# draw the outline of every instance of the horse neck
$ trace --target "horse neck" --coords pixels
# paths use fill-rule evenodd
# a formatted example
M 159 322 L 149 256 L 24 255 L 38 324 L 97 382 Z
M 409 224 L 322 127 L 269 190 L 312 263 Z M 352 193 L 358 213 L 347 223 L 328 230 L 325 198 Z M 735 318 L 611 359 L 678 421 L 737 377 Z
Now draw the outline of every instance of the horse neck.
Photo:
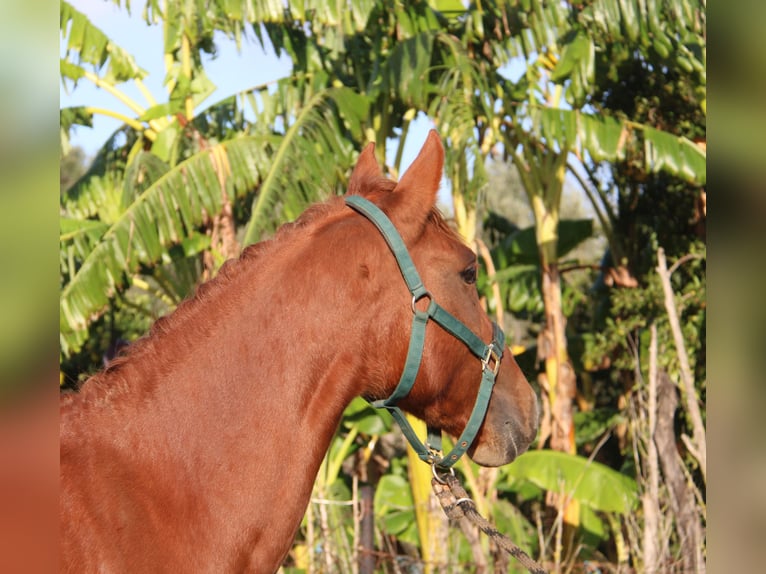
M 331 290 L 321 288 L 336 271 L 286 259 L 280 266 L 254 265 L 184 311 L 188 316 L 170 323 L 169 329 L 150 338 L 98 384 L 105 388 L 112 384 L 127 390 L 116 392 L 110 408 L 91 408 L 96 425 L 127 451 L 126 458 L 162 473 L 144 480 L 168 480 L 176 488 L 188 487 L 190 497 L 203 491 L 210 495 L 205 511 L 210 532 L 216 532 L 215 521 L 221 522 L 220 533 L 232 529 L 238 518 L 254 545 L 261 535 L 290 541 L 310 496 L 313 481 L 346 405 L 355 396 L 366 392 L 363 381 L 380 379 L 383 370 L 356 347 L 371 323 L 359 314 L 362 303 L 351 304 L 342 288 Z M 299 283 L 289 279 L 291 268 L 307 272 Z M 367 312 L 378 313 L 375 304 Z M 342 341 L 355 341 L 344 348 Z

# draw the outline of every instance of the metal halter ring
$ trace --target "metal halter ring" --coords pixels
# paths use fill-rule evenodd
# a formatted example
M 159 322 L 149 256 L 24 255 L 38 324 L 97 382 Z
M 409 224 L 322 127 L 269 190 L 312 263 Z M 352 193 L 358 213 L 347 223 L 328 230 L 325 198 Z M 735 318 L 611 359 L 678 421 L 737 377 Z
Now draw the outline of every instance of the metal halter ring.
M 486 370 L 489 368 L 493 373 L 496 376 L 499 370 L 502 354 L 497 352 L 494 342 L 488 345 L 486 355 L 481 360 L 482 370 Z
M 447 484 L 446 480 L 445 480 L 439 476 L 436 469 L 437 465 L 435 464 L 431 464 L 432 469 L 432 473 L 434 477 L 439 483 L 443 484 Z M 448 472 L 444 474 L 450 474 L 455 477 L 455 471 L 453 467 L 449 467 Z
M 425 291 L 421 295 L 412 295 L 411 306 L 413 314 L 417 313 L 416 305 L 417 301 L 424 298 L 428 298 L 429 304 L 434 299 L 429 291 Z

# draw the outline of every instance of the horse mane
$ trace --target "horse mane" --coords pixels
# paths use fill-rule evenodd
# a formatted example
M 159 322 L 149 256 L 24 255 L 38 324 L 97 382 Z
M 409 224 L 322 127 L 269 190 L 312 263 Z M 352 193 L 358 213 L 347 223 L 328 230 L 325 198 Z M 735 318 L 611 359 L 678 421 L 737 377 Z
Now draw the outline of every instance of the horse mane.
M 197 286 L 194 293 L 183 301 L 171 312 L 155 321 L 148 333 L 125 347 L 109 364 L 105 369 L 93 375 L 79 385 L 95 390 L 101 388 L 103 398 L 126 391 L 129 387 L 125 371 L 138 356 L 153 365 L 158 356 L 160 343 L 173 334 L 184 332 L 184 327 L 196 318 L 203 305 L 218 298 L 228 286 L 274 251 L 287 243 L 292 236 L 321 222 L 326 222 L 332 215 L 341 213 L 345 205 L 341 197 L 335 196 L 324 202 L 311 205 L 294 221 L 283 224 L 272 237 L 244 248 L 239 257 L 228 260 L 220 267 L 215 277 Z M 363 195 L 374 202 L 383 200 L 396 187 L 396 182 L 381 176 L 367 176 L 356 182 L 349 189 L 349 194 Z M 435 206 L 429 215 L 429 222 L 443 233 L 453 238 L 458 236 L 445 220 Z

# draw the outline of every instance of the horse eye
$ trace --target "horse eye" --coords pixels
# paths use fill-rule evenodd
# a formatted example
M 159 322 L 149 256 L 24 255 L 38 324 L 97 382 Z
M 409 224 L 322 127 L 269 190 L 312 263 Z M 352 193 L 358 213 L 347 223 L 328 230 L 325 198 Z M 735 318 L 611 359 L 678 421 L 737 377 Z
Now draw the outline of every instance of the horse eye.
M 474 263 L 460 273 L 462 279 L 468 284 L 475 284 L 477 279 L 477 267 Z

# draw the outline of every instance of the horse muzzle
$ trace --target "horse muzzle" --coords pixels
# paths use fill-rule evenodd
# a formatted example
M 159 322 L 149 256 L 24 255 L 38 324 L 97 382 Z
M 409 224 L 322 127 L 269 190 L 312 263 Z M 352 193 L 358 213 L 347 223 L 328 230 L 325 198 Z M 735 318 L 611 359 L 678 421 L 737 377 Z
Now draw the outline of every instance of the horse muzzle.
M 510 350 L 506 349 L 495 387 L 489 403 L 484 422 L 471 449 L 467 453 L 472 460 L 482 466 L 495 467 L 508 464 L 527 450 L 536 437 L 539 424 L 539 410 L 537 396 L 510 354 Z

